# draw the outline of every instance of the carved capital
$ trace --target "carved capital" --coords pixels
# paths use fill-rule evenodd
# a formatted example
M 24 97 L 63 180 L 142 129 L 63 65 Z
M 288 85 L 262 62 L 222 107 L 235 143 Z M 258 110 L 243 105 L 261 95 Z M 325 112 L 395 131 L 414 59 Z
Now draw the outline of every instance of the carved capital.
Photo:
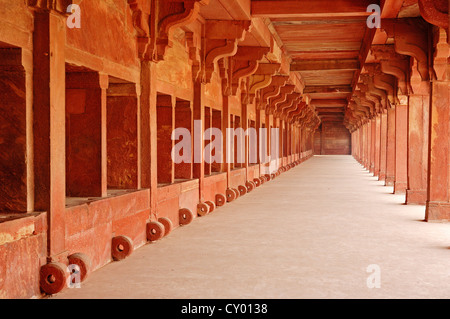
M 434 47 L 433 66 L 434 74 L 438 80 L 450 80 L 450 74 L 448 74 L 448 64 L 449 64 L 448 60 L 450 56 L 450 46 L 448 42 L 447 37 L 446 31 L 442 28 L 437 28 L 434 30 L 433 39 Z
M 137 49 L 139 58 L 144 61 L 147 60 L 151 60 L 151 54 L 149 54 L 150 38 L 150 32 L 149 17 L 150 17 L 149 13 L 144 11 L 141 0 L 128 0 L 128 4 L 132 12 L 132 20 L 133 26 L 136 32 L 137 40 Z
M 225 96 L 231 96 L 232 94 L 231 84 L 232 74 L 232 70 L 230 66 L 229 67 L 230 62 L 230 58 L 228 56 L 227 58 L 223 58 L 218 61 L 219 70 L 220 74 L 220 77 L 222 81 L 222 94 Z

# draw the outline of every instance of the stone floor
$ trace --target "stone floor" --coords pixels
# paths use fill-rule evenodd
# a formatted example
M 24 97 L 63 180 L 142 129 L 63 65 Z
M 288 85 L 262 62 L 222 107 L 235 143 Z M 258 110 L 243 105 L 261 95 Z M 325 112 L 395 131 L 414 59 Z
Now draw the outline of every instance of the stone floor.
M 450 224 L 424 222 L 424 206 L 403 206 L 404 196 L 392 195 L 392 187 L 386 187 L 349 156 L 317 156 L 242 197 L 205 217 L 196 219 L 192 224 L 178 229 L 162 240 L 139 248 L 127 260 L 112 263 L 92 273 L 79 289 L 67 289 L 52 298 L 66 299 L 75 298 L 123 298 L 226 299 L 255 298 L 259 299 L 336 298 L 450 298 Z M 380 288 L 368 288 L 375 278 L 379 278 Z

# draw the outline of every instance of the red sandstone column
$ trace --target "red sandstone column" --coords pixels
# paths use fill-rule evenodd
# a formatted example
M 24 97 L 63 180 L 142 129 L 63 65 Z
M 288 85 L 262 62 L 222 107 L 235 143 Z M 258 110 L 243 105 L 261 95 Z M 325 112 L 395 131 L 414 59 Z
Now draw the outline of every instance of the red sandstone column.
M 428 144 L 429 124 L 428 126 L 429 116 L 429 95 L 409 95 L 408 120 L 408 187 L 406 193 L 406 204 L 415 204 L 426 205 L 427 190 Z M 429 84 L 425 82 L 424 84 Z
M 372 120 L 369 120 L 367 124 L 367 149 L 366 168 L 367 170 L 371 171 L 372 150 Z
M 434 80 L 432 83 L 431 106 L 430 118 L 429 155 L 428 178 L 428 196 L 426 204 L 426 214 L 425 219 L 428 221 L 450 221 L 450 176 L 449 172 L 450 158 L 449 152 L 450 132 L 449 126 L 450 118 L 450 81 L 446 80 Z
M 242 140 L 244 144 L 244 163 L 242 164 L 245 169 L 245 180 L 247 181 L 249 180 L 248 176 L 249 158 L 249 136 L 243 135 Z M 241 110 L 241 126 L 244 132 L 244 135 L 247 131 L 249 126 L 248 111 L 248 104 L 247 104 L 243 102 L 240 104 L 242 105 Z
M 367 122 L 363 124 L 362 130 L 363 134 L 362 141 L 363 153 L 362 164 L 367 170 L 367 161 L 368 143 L 367 133 L 368 127 L 368 122 Z
M 395 170 L 394 193 L 397 194 L 405 194 L 407 185 L 407 133 L 408 113 L 408 108 L 407 103 L 403 103 L 396 106 L 396 119 L 395 130 L 396 134 L 395 159 Z
M 205 131 L 212 128 L 212 109 L 208 107 L 207 109 L 205 106 L 204 125 L 204 129 Z M 209 175 L 211 175 L 212 170 L 212 166 L 210 162 L 209 164 L 204 157 L 203 163 L 204 161 L 204 176 Z M 203 184 L 200 188 L 200 200 L 202 199 L 203 189 Z M 203 141 L 203 151 L 205 147 L 208 142 Z M 209 142 L 211 137 L 212 136 L 205 136 L 206 139 L 207 137 Z M 205 155 L 208 156 L 208 154 Z
M 396 116 L 396 112 L 395 108 L 391 108 L 387 110 L 387 127 L 386 150 L 386 173 L 385 186 L 394 186 L 395 177 L 396 155 L 396 132 L 395 128 L 396 120 L 395 121 Z
M 257 145 L 256 150 L 257 148 L 257 156 L 258 172 L 260 177 L 261 171 L 261 165 L 264 161 L 264 156 L 268 153 L 263 151 L 264 148 L 261 147 L 262 144 L 261 144 L 265 137 L 263 137 L 260 131 L 260 128 L 262 128 L 262 114 L 261 116 L 262 111 L 257 109 L 256 112 L 256 117 L 255 122 L 257 138 Z
M 227 153 L 229 152 L 228 148 L 230 147 L 234 148 L 233 143 L 229 142 L 229 138 L 226 133 L 227 129 L 231 127 L 230 118 L 231 113 L 230 110 L 231 106 L 229 104 L 229 95 L 223 95 L 222 120 L 222 124 L 223 146 L 223 160 L 222 171 L 227 173 L 227 187 L 230 187 L 231 173 L 231 166 L 229 161 L 234 159 L 227 160 Z
M 65 249 L 65 200 L 66 196 L 65 175 L 65 137 L 64 133 L 65 123 L 65 56 L 64 52 L 66 27 L 64 18 L 52 12 L 41 12 L 35 11 L 34 48 L 34 70 L 33 75 L 34 89 L 34 117 L 33 121 L 34 127 L 34 157 L 35 211 L 46 211 L 48 220 L 47 250 L 48 258 L 52 261 L 63 261 Z
M 193 121 L 202 121 L 201 131 L 199 132 L 192 130 L 193 134 L 193 138 L 198 142 L 196 144 L 193 139 L 194 145 L 198 145 L 193 149 L 193 152 L 198 152 L 197 156 L 194 153 L 194 158 L 197 157 L 197 160 L 201 158 L 201 160 L 198 164 L 194 160 L 193 167 L 193 177 L 199 179 L 199 201 L 204 203 L 204 190 L 205 168 L 204 150 L 205 146 L 204 140 L 205 122 L 204 124 L 205 119 L 204 92 L 204 84 L 200 81 L 194 81 L 193 108 Z M 195 148 L 199 148 L 198 150 Z
M 373 173 L 375 176 L 375 168 L 376 148 L 376 117 L 375 117 L 371 119 L 371 127 L 370 125 L 371 130 L 369 134 L 370 134 L 370 142 L 371 140 L 370 149 L 370 165 L 369 172 Z
M 363 126 L 361 126 L 358 128 L 359 134 L 359 163 L 362 164 L 363 164 L 364 152 L 364 148 L 363 139 L 364 135 L 363 130 Z
M 150 202 L 151 214 L 156 215 L 157 213 L 157 194 L 158 190 L 157 185 L 157 119 L 156 115 L 157 113 L 156 104 L 157 95 L 156 88 L 156 76 L 155 63 L 147 61 L 143 61 L 141 64 L 141 85 L 142 89 L 140 103 L 140 117 L 141 121 L 140 126 L 140 132 L 141 136 L 140 140 L 141 152 L 141 187 L 150 189 Z
M 380 165 L 379 180 L 381 181 L 385 181 L 386 177 L 386 172 L 387 150 L 387 113 L 385 109 L 382 114 L 380 116 Z
M 361 151 L 360 144 L 361 128 L 359 128 L 356 130 L 355 143 L 355 148 L 357 156 L 357 161 L 360 162 L 361 160 Z
M 351 155 L 356 159 L 357 155 L 356 157 L 355 142 L 355 138 L 356 132 L 352 132 L 351 135 Z
M 356 140 L 356 147 L 358 151 L 358 162 L 361 163 L 362 161 L 362 127 L 360 126 L 357 131 L 358 133 Z
M 378 114 L 375 120 L 375 153 L 374 151 L 375 157 L 374 172 L 374 176 L 379 176 L 380 174 L 380 157 L 381 137 L 381 116 L 382 115 Z

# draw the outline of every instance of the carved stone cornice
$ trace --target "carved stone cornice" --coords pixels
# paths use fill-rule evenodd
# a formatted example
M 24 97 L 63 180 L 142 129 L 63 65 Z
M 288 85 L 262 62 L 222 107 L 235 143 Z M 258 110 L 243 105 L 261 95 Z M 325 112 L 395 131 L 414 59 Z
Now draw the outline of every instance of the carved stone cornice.
M 435 25 L 442 28 L 448 32 L 449 32 L 449 4 L 448 0 L 419 0 L 418 2 L 421 15 L 424 19 L 431 24 Z
M 66 14 L 67 16 L 67 9 L 69 5 L 73 4 L 73 0 L 25 0 L 27 1 L 27 5 L 38 10 L 49 11 L 55 11 L 62 14 Z

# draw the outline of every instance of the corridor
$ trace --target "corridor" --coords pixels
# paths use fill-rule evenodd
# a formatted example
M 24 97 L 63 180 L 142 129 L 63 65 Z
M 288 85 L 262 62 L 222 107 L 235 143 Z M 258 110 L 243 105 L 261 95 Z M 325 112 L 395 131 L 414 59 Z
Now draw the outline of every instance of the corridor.
M 350 156 L 315 156 L 309 160 L 281 175 L 273 181 L 195 221 L 191 224 L 177 229 L 161 240 L 141 247 L 125 260 L 109 264 L 91 274 L 79 289 L 67 289 L 49 298 L 58 299 L 87 298 L 113 298 L 232 299 L 248 298 L 265 299 L 330 298 L 450 298 L 450 260 L 448 256 L 450 245 L 449 224 L 424 222 L 425 206 L 404 205 L 405 196 L 392 194 L 393 188 L 387 187 Z M 369 265 L 379 267 L 380 288 L 369 288 L 373 272 Z

